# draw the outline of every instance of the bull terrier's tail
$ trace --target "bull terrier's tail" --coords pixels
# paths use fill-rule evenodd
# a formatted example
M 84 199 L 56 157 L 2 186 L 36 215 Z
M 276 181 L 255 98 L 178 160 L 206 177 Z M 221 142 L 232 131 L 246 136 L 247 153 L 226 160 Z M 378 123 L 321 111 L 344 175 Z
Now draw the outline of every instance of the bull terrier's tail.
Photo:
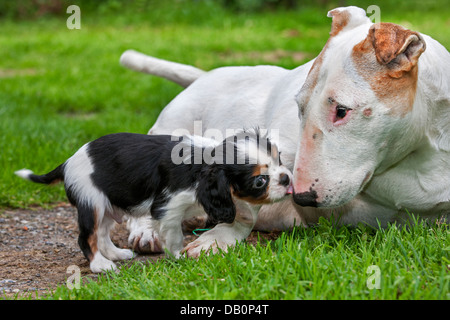
M 132 50 L 126 50 L 120 58 L 120 63 L 127 68 L 137 71 L 162 77 L 174 82 L 186 88 L 206 72 L 202 70 L 189 65 L 182 64 L 160 59 L 148 56 L 142 53 Z

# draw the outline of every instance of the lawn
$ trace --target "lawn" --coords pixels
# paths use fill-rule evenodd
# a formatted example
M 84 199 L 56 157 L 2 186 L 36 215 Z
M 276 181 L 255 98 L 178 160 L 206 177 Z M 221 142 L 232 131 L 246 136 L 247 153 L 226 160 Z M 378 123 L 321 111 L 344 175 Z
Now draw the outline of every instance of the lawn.
M 309 229 L 299 228 L 283 233 L 276 241 L 260 242 L 255 246 L 241 245 L 227 253 L 210 256 L 201 256 L 199 260 L 190 259 L 170 260 L 153 264 L 134 264 L 124 269 L 118 274 L 108 274 L 101 277 L 97 282 L 89 281 L 78 290 L 71 290 L 64 286 L 59 287 L 50 299 L 175 299 L 200 300 L 209 299 L 270 300 L 317 299 L 450 299 L 449 288 L 450 282 L 449 269 L 449 229 L 445 226 L 430 228 L 417 222 L 409 229 L 393 226 L 386 230 L 375 230 L 362 226 L 352 229 L 345 227 L 337 229 L 328 221 L 322 220 L 318 226 Z
M 325 13 L 336 5 L 332 4 L 301 6 L 295 10 L 252 10 L 236 12 L 211 1 L 136 1 L 126 6 L 119 1 L 103 1 L 97 6 L 81 1 L 81 30 L 68 30 L 66 20 L 69 16 L 63 9 L 60 14 L 24 19 L 1 18 L 0 23 L 0 149 L 0 208 L 11 208 L 41 206 L 49 207 L 66 199 L 62 186 L 45 187 L 19 180 L 12 172 L 25 167 L 40 173 L 49 171 L 65 160 L 84 143 L 105 134 L 122 131 L 146 133 L 162 109 L 183 89 L 165 80 L 133 72 L 120 66 L 118 62 L 121 53 L 130 48 L 165 59 L 191 64 L 206 70 L 227 65 L 275 64 L 287 68 L 293 68 L 317 56 L 327 39 L 331 24 Z M 66 299 L 299 299 L 449 299 L 449 251 L 450 245 L 448 227 L 442 225 L 430 227 L 418 223 L 409 229 L 394 227 L 383 230 L 369 230 L 363 227 L 334 229 L 328 222 L 323 221 L 318 227 L 285 233 L 277 240 L 256 246 L 242 245 L 229 253 L 199 260 L 164 261 L 148 265 L 135 264 L 125 268 L 119 275 L 111 274 L 72 292 L 62 285 L 52 297 Z M 450 8 L 445 0 L 425 2 L 411 1 L 391 4 L 387 1 L 376 1 L 381 9 L 381 21 L 397 23 L 431 36 L 450 48 Z M 381 276 L 381 289 L 368 290 L 367 281 L 367 267 L 377 265 Z M 371 3 L 367 1 L 345 1 L 365 8 Z

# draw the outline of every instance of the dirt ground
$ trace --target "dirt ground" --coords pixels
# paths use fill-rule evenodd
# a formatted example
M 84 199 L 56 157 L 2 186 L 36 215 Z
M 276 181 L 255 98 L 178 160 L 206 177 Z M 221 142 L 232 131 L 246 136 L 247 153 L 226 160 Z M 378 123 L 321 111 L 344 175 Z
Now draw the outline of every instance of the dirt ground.
M 96 275 L 91 273 L 87 262 L 77 244 L 78 233 L 76 209 L 68 204 L 63 203 L 52 209 L 35 208 L 30 210 L 20 209 L 11 210 L 5 209 L 0 211 L 0 296 L 29 295 L 35 296 L 35 292 L 40 295 L 50 291 L 60 285 L 65 283 L 72 273 L 67 271 L 69 266 L 74 265 L 79 267 L 82 275 L 96 280 Z M 128 248 L 127 240 L 128 234 L 125 223 L 116 226 L 112 234 L 112 240 L 118 247 Z M 252 232 L 247 241 L 254 244 L 257 240 L 258 236 L 267 239 L 274 239 L 279 235 L 275 233 L 262 233 Z M 164 257 L 164 254 L 138 254 L 134 260 L 151 262 Z M 185 235 L 186 244 L 197 237 L 190 232 Z

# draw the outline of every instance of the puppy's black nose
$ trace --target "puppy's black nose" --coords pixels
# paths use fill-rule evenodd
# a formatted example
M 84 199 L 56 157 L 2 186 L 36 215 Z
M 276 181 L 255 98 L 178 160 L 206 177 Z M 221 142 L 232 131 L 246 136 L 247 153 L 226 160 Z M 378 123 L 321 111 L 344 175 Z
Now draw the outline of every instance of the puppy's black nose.
M 284 186 L 288 186 L 290 183 L 290 179 L 288 175 L 283 173 L 283 174 L 280 175 L 279 185 L 280 184 Z
M 293 198 L 295 202 L 295 203 L 301 206 L 305 206 L 316 207 L 318 206 L 317 199 L 318 196 L 316 191 L 310 188 L 310 191 L 299 193 L 295 193 L 294 191 Z

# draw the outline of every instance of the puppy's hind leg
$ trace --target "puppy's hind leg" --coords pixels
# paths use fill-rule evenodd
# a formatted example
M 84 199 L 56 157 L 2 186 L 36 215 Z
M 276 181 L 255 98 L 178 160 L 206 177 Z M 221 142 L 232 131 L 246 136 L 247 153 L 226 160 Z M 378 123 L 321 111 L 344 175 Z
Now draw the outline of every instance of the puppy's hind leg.
M 128 249 L 121 249 L 117 248 L 111 240 L 110 235 L 110 231 L 114 228 L 115 224 L 115 220 L 110 217 L 109 215 L 105 214 L 100 225 L 98 229 L 98 240 L 99 248 L 102 254 L 107 258 L 114 261 L 121 260 L 127 260 L 132 259 L 134 255 L 132 251 Z
M 99 235 L 98 230 L 103 217 L 103 212 L 100 213 L 88 204 L 77 204 L 78 214 L 78 220 L 80 235 L 79 233 L 78 243 L 83 253 L 90 263 L 90 268 L 93 273 L 99 273 L 106 270 L 116 269 L 116 265 L 114 263 L 103 256 L 99 249 L 98 240 Z

